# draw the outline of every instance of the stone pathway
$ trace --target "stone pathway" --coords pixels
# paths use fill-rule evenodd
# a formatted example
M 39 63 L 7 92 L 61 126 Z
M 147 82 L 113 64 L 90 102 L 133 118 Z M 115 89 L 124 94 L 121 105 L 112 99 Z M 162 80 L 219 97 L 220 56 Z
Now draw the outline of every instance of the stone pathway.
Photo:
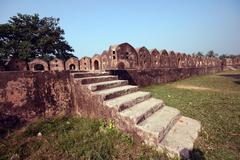
M 118 77 L 110 75 L 106 72 L 100 73 L 81 72 L 79 73 L 74 73 L 74 78 L 79 81 L 81 81 L 82 85 L 86 85 L 89 90 L 91 90 L 92 94 L 101 96 L 103 99 L 103 105 L 111 109 L 116 109 L 118 116 L 125 122 L 127 128 L 132 128 L 133 132 L 142 138 L 146 144 L 156 147 L 158 149 L 166 149 L 171 152 L 185 158 L 189 158 L 189 151 L 193 149 L 193 144 L 198 135 L 201 127 L 200 122 L 190 118 L 182 116 L 179 110 L 175 108 L 171 107 L 165 105 L 163 101 L 159 99 L 152 98 L 150 93 L 141 91 L 140 92 L 139 87 L 136 86 L 128 85 L 128 81 L 124 80 L 118 80 Z

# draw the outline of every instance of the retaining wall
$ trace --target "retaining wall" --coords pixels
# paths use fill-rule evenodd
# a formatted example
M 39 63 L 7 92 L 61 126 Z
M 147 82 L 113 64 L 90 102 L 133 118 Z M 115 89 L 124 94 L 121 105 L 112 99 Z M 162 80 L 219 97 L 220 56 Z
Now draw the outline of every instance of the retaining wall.
M 69 114 L 73 111 L 74 105 L 72 89 L 71 84 L 70 73 L 69 71 L 57 72 L 52 71 L 50 72 L 36 72 L 22 71 L 20 72 L 0 72 L 0 131 L 2 135 L 6 128 L 7 129 L 15 128 L 20 126 L 26 122 L 30 121 L 38 117 L 52 117 L 58 115 L 62 115 Z
M 114 75 L 118 75 L 120 79 L 129 80 L 129 84 L 143 86 L 154 84 L 158 84 L 176 81 L 178 80 L 185 79 L 194 75 L 202 75 L 219 72 L 222 71 L 222 67 L 209 67 L 207 68 L 166 68 L 146 69 L 140 69 L 116 70 L 110 70 L 110 73 Z

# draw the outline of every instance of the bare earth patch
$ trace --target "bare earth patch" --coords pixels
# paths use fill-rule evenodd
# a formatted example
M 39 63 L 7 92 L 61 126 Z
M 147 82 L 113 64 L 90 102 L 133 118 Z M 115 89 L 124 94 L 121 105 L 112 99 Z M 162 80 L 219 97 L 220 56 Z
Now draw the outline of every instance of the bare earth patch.
M 176 88 L 183 89 L 196 90 L 200 90 L 213 91 L 217 91 L 217 92 L 220 90 L 210 88 L 202 87 L 195 86 L 191 85 L 176 85 Z

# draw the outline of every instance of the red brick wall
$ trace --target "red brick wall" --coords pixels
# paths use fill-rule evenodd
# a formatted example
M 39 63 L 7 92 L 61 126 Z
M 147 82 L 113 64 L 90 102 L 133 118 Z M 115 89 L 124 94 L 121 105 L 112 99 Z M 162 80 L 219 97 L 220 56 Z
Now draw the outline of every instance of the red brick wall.
M 219 72 L 220 71 L 222 71 L 221 67 L 210 67 L 206 68 L 168 68 L 148 69 L 144 69 L 138 70 L 134 69 L 130 70 L 110 70 L 111 74 L 116 75 L 118 75 L 120 79 L 129 80 L 129 83 L 132 84 L 142 86 L 154 84 L 158 84 L 176 81 L 178 80 L 185 79 L 191 76 L 196 75 L 201 75 Z
M 66 71 L 62 72 L 23 72 L 0 72 L 0 131 L 5 127 L 10 128 L 14 128 L 37 117 L 51 117 L 57 115 L 61 115 L 70 114 L 74 108 L 73 103 L 71 83 L 70 76 L 70 72 Z

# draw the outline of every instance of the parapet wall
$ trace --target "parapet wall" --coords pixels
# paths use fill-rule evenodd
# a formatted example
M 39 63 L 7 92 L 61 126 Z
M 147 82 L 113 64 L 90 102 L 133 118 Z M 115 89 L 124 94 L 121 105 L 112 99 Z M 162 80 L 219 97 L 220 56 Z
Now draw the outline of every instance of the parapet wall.
M 5 67 L 7 71 L 13 71 L 20 70 L 18 71 L 27 70 L 35 71 L 42 70 L 48 71 L 46 70 L 60 71 L 64 70 L 85 71 L 89 71 L 117 69 L 147 69 L 170 68 L 191 68 L 212 67 L 216 67 L 234 65 L 240 65 L 240 57 L 232 58 L 233 59 L 228 58 L 223 60 L 215 57 L 197 56 L 187 55 L 187 54 L 174 51 L 168 51 L 164 49 L 163 50 L 151 49 L 150 50 L 145 47 L 135 48 L 127 43 L 122 43 L 122 44 L 110 46 L 108 50 L 105 51 L 101 54 L 96 54 L 91 58 L 86 56 L 79 59 L 72 57 L 65 61 L 57 58 L 47 62 L 39 58 L 37 58 L 27 63 L 18 59 L 11 59 L 7 66 Z M 4 70 L 3 69 L 0 64 L 0 70 Z
M 110 73 L 114 75 L 118 75 L 119 79 L 128 80 L 130 84 L 135 85 L 144 86 L 148 85 L 165 83 L 169 82 L 173 82 L 179 80 L 185 79 L 195 75 L 202 75 L 214 73 L 222 71 L 222 67 L 209 67 L 207 68 L 173 68 L 145 69 L 138 69 L 118 70 L 110 70 Z
M 18 127 L 18 126 L 35 118 L 40 117 L 51 117 L 57 115 L 61 115 L 70 114 L 74 108 L 70 74 L 70 71 L 56 72 L 51 71 L 47 72 L 33 72 L 23 71 L 21 72 L 0 72 L 0 132 L 3 132 L 5 127 L 9 129 Z

